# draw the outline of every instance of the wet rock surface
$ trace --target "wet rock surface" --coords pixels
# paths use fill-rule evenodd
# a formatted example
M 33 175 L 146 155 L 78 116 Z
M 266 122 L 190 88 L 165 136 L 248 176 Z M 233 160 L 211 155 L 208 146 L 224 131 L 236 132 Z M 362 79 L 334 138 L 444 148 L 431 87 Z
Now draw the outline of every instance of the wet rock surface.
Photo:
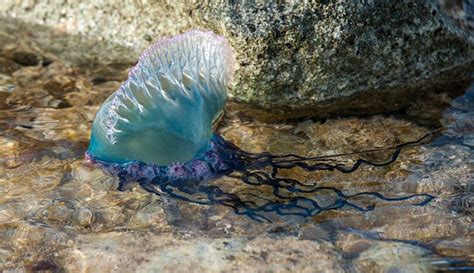
M 426 1 L 396 2 L 392 1 L 358 2 L 328 2 L 303 5 L 218 5 L 205 11 L 205 26 L 210 25 L 228 35 L 237 51 L 240 67 L 236 79 L 237 86 L 233 91 L 235 98 L 274 112 L 283 109 L 288 116 L 315 116 L 320 117 L 387 112 L 404 108 L 423 93 L 433 92 L 439 88 L 455 92 L 466 88 L 461 86 L 469 82 L 474 66 L 474 41 L 471 33 L 458 27 L 434 5 Z
M 272 223 L 258 223 L 223 206 L 203 206 L 153 195 L 136 186 L 125 192 L 116 191 L 118 181 L 84 162 L 83 153 L 87 146 L 92 120 L 100 104 L 126 78 L 129 65 L 106 56 L 89 63 L 90 51 L 77 51 L 85 45 L 70 37 L 52 35 L 43 28 L 0 24 L 0 60 L 11 60 L 10 52 L 20 50 L 38 56 L 39 62 L 31 67 L 15 63 L 10 69 L 0 71 L 0 213 L 0 271 L 128 272 L 133 271 L 153 272 L 198 271 L 215 272 L 230 271 L 312 272 L 316 271 L 341 272 L 426 272 L 473 265 L 472 210 L 474 172 L 473 133 L 474 87 L 456 100 L 444 99 L 450 109 L 440 112 L 439 128 L 423 127 L 399 114 L 319 120 L 308 119 L 283 123 L 269 123 L 252 119 L 247 107 L 237 103 L 229 104 L 218 130 L 226 139 L 251 152 L 293 153 L 309 156 L 359 152 L 377 147 L 382 151 L 337 157 L 338 162 L 349 164 L 361 157 L 369 160 L 384 161 L 393 152 L 384 148 L 418 139 L 425 134 L 433 131 L 436 136 L 431 143 L 404 149 L 396 162 L 386 167 L 364 167 L 353 173 L 321 172 L 309 173 L 296 168 L 281 174 L 306 183 L 338 188 L 348 195 L 371 190 L 393 198 L 418 193 L 430 193 L 437 198 L 425 206 L 413 206 L 413 200 L 394 202 L 365 198 L 354 200 L 361 206 L 376 205 L 373 211 L 363 212 L 347 207 L 306 218 L 268 214 Z M 252 187 L 234 178 L 225 177 L 208 182 L 234 194 L 252 193 L 267 198 L 274 198 L 270 187 Z M 323 205 L 337 198 L 332 192 L 320 192 L 314 198 Z M 70 50 L 58 50 L 63 41 L 71 45 Z M 44 66 L 44 59 L 52 60 L 50 64 Z M 86 57 L 78 62 L 82 53 Z
M 114 50 L 101 51 L 96 49 L 94 42 L 90 42 L 90 49 L 65 55 L 77 63 L 108 59 L 128 63 L 134 62 L 141 51 L 161 36 L 178 33 L 193 27 L 199 27 L 211 29 L 227 37 L 237 52 L 238 68 L 232 93 L 234 100 L 242 101 L 274 114 L 281 119 L 313 116 L 320 117 L 388 112 L 406 108 L 419 98 L 421 105 L 425 100 L 421 95 L 442 90 L 453 97 L 460 94 L 469 84 L 474 68 L 474 43 L 471 25 L 474 17 L 472 5 L 467 1 L 438 1 L 418 0 L 400 3 L 395 1 L 351 2 L 321 1 L 293 4 L 245 4 L 225 2 L 206 5 L 177 3 L 170 4 L 156 3 L 110 1 L 98 4 L 94 1 L 84 1 L 79 5 L 71 5 L 64 1 L 49 3 L 6 1 L 0 10 L 5 16 L 17 18 L 25 22 L 50 26 L 55 32 L 72 34 L 110 43 L 109 48 Z M 24 51 L 15 52 L 16 60 L 27 65 L 35 64 L 41 59 Z M 68 42 L 71 51 L 78 46 Z M 61 47 L 66 45 L 48 45 L 49 48 Z M 95 81 L 99 83 L 103 79 L 98 76 Z

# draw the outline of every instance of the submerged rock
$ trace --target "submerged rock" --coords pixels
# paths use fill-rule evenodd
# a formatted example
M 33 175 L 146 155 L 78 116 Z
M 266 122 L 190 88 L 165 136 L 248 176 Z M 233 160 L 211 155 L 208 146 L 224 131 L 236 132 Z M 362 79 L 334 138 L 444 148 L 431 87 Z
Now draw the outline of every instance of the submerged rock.
M 311 3 L 285 4 L 245 4 L 225 2 L 207 5 L 178 3 L 172 5 L 148 4 L 133 1 L 126 4 L 112 1 L 98 5 L 93 1 L 85 1 L 80 5 L 68 5 L 65 0 L 48 4 L 21 4 L 17 1 L 8 0 L 0 9 L 0 14 L 10 15 L 15 14 L 16 18 L 32 23 L 40 23 L 68 33 L 85 35 L 89 39 L 97 39 L 131 47 L 131 54 L 120 54 L 117 61 L 133 62 L 141 51 L 162 35 L 175 34 L 193 27 L 199 27 L 212 29 L 226 36 L 236 50 L 239 65 L 232 94 L 233 98 L 286 117 L 350 115 L 386 112 L 404 108 L 422 94 L 444 89 L 452 91 L 462 90 L 471 79 L 474 68 L 474 40 L 471 29 L 460 24 L 444 1 L 417 0 L 413 1 L 316 1 Z M 458 0 L 466 18 L 472 18 L 472 6 Z M 95 58 L 88 53 L 84 58 Z M 110 28 L 111 23 L 117 27 Z

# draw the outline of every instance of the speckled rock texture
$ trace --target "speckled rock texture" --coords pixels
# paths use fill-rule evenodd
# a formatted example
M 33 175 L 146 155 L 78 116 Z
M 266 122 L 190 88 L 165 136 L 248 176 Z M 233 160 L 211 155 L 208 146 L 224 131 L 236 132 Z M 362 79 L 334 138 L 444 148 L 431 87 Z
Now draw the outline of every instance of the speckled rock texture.
M 456 6 L 442 1 L 417 0 L 411 1 L 378 0 L 374 1 L 315 1 L 308 3 L 263 4 L 217 3 L 210 4 L 177 2 L 171 3 L 148 1 L 107 1 L 100 3 L 90 0 L 75 4 L 59 1 L 46 2 L 5 0 L 0 7 L 0 14 L 31 23 L 47 25 L 56 30 L 119 45 L 126 53 L 114 54 L 93 50 L 89 58 L 81 56 L 83 62 L 90 60 L 98 61 L 113 55 L 115 62 L 133 62 L 141 51 L 161 36 L 178 33 L 193 27 L 211 29 L 227 37 L 237 52 L 238 68 L 232 93 L 233 100 L 246 102 L 253 106 L 287 117 L 315 116 L 320 117 L 387 112 L 405 108 L 422 94 L 444 90 L 455 93 L 463 89 L 471 79 L 474 68 L 474 41 L 472 29 L 460 19 L 471 18 L 472 6 L 468 1 L 456 1 Z
M 239 55 L 240 68 L 233 93 L 236 98 L 268 110 L 282 110 L 290 116 L 319 116 L 363 114 L 401 109 L 421 94 L 447 88 L 455 90 L 458 85 L 468 82 L 474 67 L 474 46 L 472 34 L 463 30 L 435 6 L 425 1 L 380 1 L 320 1 L 310 4 L 275 6 L 221 5 L 207 10 L 209 24 L 216 23 L 215 28 L 227 31 Z

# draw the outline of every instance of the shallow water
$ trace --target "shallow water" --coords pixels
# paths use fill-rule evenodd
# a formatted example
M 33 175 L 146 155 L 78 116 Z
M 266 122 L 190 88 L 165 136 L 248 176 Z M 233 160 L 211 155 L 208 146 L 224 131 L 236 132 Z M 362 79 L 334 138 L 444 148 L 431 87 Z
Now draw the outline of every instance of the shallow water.
M 388 202 L 365 196 L 355 199 L 354 203 L 365 207 L 375 204 L 375 210 L 364 212 L 349 207 L 323 212 L 312 217 L 282 216 L 275 213 L 264 214 L 271 222 L 258 222 L 241 215 L 224 206 L 202 206 L 173 199 L 163 199 L 136 186 L 125 192 L 116 191 L 117 180 L 84 162 L 83 154 L 87 147 L 92 119 L 99 105 L 126 77 L 131 63 L 98 62 L 89 64 L 72 62 L 79 52 L 60 51 L 40 41 L 41 34 L 28 28 L 14 31 L 14 26 L 3 26 L 0 30 L 0 216 L 0 270 L 96 272 L 128 271 L 287 271 L 428 272 L 440 270 L 472 268 L 474 247 L 472 221 L 474 190 L 474 85 L 463 96 L 448 102 L 450 106 L 443 113 L 439 128 L 427 128 L 401 114 L 358 118 L 329 119 L 324 121 L 302 120 L 283 123 L 266 123 L 248 118 L 245 108 L 233 103 L 229 104 L 224 120 L 219 124 L 218 132 L 244 150 L 255 152 L 268 151 L 275 154 L 294 153 L 306 156 L 318 156 L 357 152 L 376 148 L 382 151 L 334 158 L 349 165 L 360 157 L 374 161 L 384 161 L 393 152 L 384 148 L 415 140 L 430 132 L 434 135 L 431 143 L 404 149 L 396 162 L 386 167 L 363 167 L 352 173 L 323 172 L 309 173 L 299 169 L 285 170 L 286 176 L 324 187 L 335 187 L 347 194 L 369 191 L 378 192 L 389 197 L 399 197 L 419 193 L 431 194 L 437 198 L 424 206 L 413 206 L 417 199 L 397 202 Z M 208 182 L 230 192 L 253 200 L 249 193 L 272 199 L 271 188 L 249 186 L 236 179 L 225 177 Z M 332 203 L 338 197 L 331 191 L 322 191 L 310 196 L 323 205 Z

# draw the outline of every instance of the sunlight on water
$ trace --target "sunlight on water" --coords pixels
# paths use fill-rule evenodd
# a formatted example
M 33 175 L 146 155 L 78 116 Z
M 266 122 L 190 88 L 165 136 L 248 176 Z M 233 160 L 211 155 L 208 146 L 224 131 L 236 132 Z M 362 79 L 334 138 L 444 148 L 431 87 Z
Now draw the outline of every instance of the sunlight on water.
M 435 138 L 431 143 L 403 149 L 398 160 L 387 167 L 363 167 L 354 173 L 346 174 L 334 172 L 305 172 L 297 168 L 281 172 L 285 176 L 323 187 L 336 187 L 348 195 L 366 191 L 378 192 L 390 198 L 426 193 L 437 197 L 425 206 L 413 206 L 414 200 L 389 202 L 368 196 L 357 197 L 352 201 L 363 207 L 375 205 L 374 211 L 362 212 L 349 207 L 325 212 L 309 218 L 268 214 L 271 223 L 261 223 L 235 213 L 225 206 L 202 206 L 170 198 L 158 198 L 135 185 L 130 191 L 116 191 L 118 181 L 83 161 L 83 154 L 87 146 L 93 117 L 102 101 L 126 79 L 129 64 L 92 64 L 88 66 L 74 66 L 46 50 L 39 53 L 53 60 L 49 65 L 23 66 L 0 73 L 0 221 L 0 269 L 52 270 L 61 269 L 77 271 L 100 266 L 106 271 L 140 268 L 144 270 L 168 270 L 179 264 L 183 268 L 199 269 L 196 264 L 214 264 L 217 268 L 222 264 L 247 260 L 251 257 L 269 264 L 280 259 L 293 259 L 296 266 L 310 266 L 321 269 L 370 271 L 397 270 L 416 272 L 470 267 L 473 259 L 472 225 L 474 177 L 474 84 L 464 95 L 452 101 L 439 122 L 440 128 L 427 128 L 400 116 L 382 116 L 330 119 L 323 122 L 310 120 L 273 124 L 241 119 L 241 110 L 238 106 L 228 110 L 218 130 L 223 137 L 249 152 L 293 153 L 308 156 L 318 156 L 357 152 L 377 148 L 383 151 L 338 157 L 339 161 L 349 164 L 360 158 L 383 162 L 393 151 L 382 149 L 418 139 L 425 134 L 434 132 Z M 270 186 L 252 187 L 237 179 L 226 177 L 210 181 L 208 185 L 217 185 L 228 193 L 242 194 L 252 201 L 252 194 L 269 199 L 274 198 Z M 320 191 L 309 196 L 321 204 L 331 204 L 337 197 L 333 191 Z M 15 34 L 1 32 L 0 39 L 8 45 L 16 44 Z M 34 41 L 29 41 L 23 50 L 34 50 Z M 0 55 L 0 67 L 8 65 L 7 59 Z M 185 261 L 180 260 L 183 254 L 193 258 Z M 24 34 L 18 33 L 18 39 L 25 39 Z

